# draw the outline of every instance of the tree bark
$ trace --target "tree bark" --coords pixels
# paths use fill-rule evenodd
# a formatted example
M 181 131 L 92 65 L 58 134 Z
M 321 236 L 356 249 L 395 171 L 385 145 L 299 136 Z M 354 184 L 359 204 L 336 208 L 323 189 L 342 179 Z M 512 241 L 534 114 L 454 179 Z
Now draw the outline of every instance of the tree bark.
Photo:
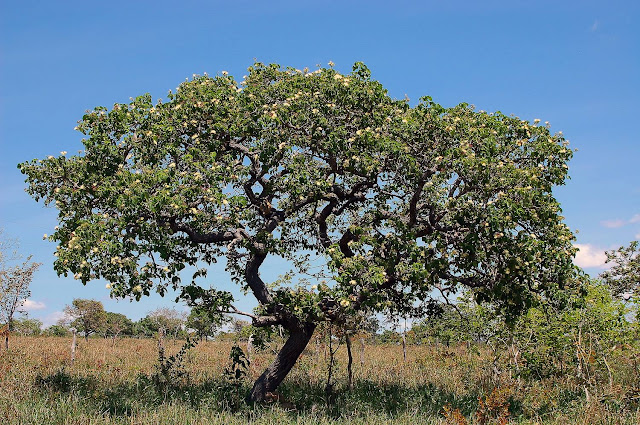
M 311 323 L 305 323 L 290 329 L 290 335 L 286 342 L 272 363 L 256 381 L 248 397 L 248 401 L 253 402 L 257 402 L 264 401 L 267 393 L 275 391 L 295 364 L 297 360 L 306 347 L 312 336 L 315 329 L 315 324 Z

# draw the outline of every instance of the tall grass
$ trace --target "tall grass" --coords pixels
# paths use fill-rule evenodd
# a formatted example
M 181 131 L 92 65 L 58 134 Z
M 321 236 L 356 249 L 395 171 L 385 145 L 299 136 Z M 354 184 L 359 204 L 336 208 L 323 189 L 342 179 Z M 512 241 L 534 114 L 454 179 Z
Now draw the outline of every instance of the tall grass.
M 508 420 L 515 423 L 599 423 L 640 424 L 639 400 L 634 399 L 634 383 L 629 381 L 634 362 L 622 363 L 614 370 L 614 391 L 587 404 L 580 387 L 572 383 L 570 377 L 559 377 L 544 381 L 524 382 L 506 373 L 496 374 L 491 357 L 481 349 L 468 350 L 463 346 L 452 348 L 421 346 L 410 346 L 404 363 L 401 347 L 393 345 L 367 346 L 364 365 L 354 363 L 354 389 L 347 390 L 346 353 L 343 347 L 338 351 L 334 393 L 327 398 L 325 391 L 327 364 L 324 347 L 310 346 L 280 388 L 280 403 L 250 406 L 231 390 L 224 371 L 233 342 L 204 341 L 186 353 L 184 360 L 185 376 L 161 391 L 152 378 L 157 371 L 157 344 L 154 340 L 122 339 L 112 344 L 111 340 L 93 339 L 79 341 L 74 366 L 70 365 L 70 339 L 51 337 L 17 337 L 12 340 L 11 351 L 0 354 L 0 418 L 7 418 L 3 424 L 235 424 L 245 423 L 266 424 L 304 424 L 455 423 L 453 415 L 444 416 L 445 407 L 469 423 L 493 419 L 492 404 L 508 404 Z M 240 383 L 240 393 L 244 394 L 270 361 L 273 354 L 259 353 L 253 355 L 248 378 Z M 167 356 L 178 352 L 183 341 L 166 340 L 165 347 Z

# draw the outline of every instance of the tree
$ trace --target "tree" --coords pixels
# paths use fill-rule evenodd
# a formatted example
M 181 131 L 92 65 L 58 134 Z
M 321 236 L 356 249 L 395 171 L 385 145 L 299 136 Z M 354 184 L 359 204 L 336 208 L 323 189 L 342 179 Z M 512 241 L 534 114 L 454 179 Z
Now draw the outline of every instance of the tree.
M 613 266 L 608 270 L 600 275 L 609 286 L 614 296 L 623 298 L 627 300 L 633 297 L 637 299 L 640 294 L 640 249 L 638 241 L 632 241 L 628 247 L 621 247 L 615 251 L 606 251 L 607 263 L 612 262 Z
M 50 326 L 44 330 L 44 334 L 47 336 L 56 336 L 63 337 L 69 335 L 69 329 L 63 325 L 61 324 L 56 324 Z
M 14 321 L 14 329 L 22 335 L 29 336 L 35 336 L 40 335 L 42 326 L 43 325 L 41 321 L 37 319 L 33 319 L 23 318 Z
M 419 314 L 463 288 L 471 288 L 478 302 L 490 301 L 511 316 L 555 291 L 574 273 L 572 234 L 564 223 L 551 188 L 564 183 L 572 153 L 561 133 L 551 134 L 548 127 L 496 112 L 477 111 L 466 103 L 446 109 L 425 96 L 414 108 L 405 100 L 393 100 L 363 63 L 356 63 L 351 73 L 344 76 L 331 67 L 311 72 L 255 63 L 240 84 L 226 73 L 215 77 L 195 76 L 169 95 L 169 101 L 153 103 L 149 94 L 109 109 L 101 106 L 86 114 L 77 126 L 83 135 L 84 152 L 76 156 L 61 155 L 19 164 L 33 198 L 58 207 L 60 225 L 50 239 L 59 243 L 54 267 L 60 275 L 71 273 L 83 283 L 102 277 L 112 283 L 111 296 L 140 298 L 154 290 L 163 295 L 169 287 L 179 289 L 179 299 L 217 313 L 235 313 L 250 317 L 255 327 L 283 326 L 289 338 L 250 392 L 250 400 L 263 400 L 267 392 L 275 390 L 296 362 L 320 321 L 338 321 L 359 311 L 405 316 Z M 232 279 L 260 303 L 256 312 L 239 312 L 230 293 L 203 286 L 207 266 L 223 257 Z M 260 267 L 271 257 L 285 258 L 292 269 L 276 282 L 266 283 L 260 275 Z
M 172 334 L 175 339 L 182 330 L 185 322 L 185 315 L 172 308 L 161 307 L 154 310 L 147 315 L 149 326 L 153 333 L 157 333 L 160 329 L 164 333 Z
M 192 309 L 187 319 L 186 327 L 195 330 L 201 341 L 209 336 L 213 336 L 222 323 L 221 318 L 217 315 L 212 315 L 209 310 L 196 307 Z
M 2 237 L 2 232 L 0 229 L 0 323 L 6 324 L 8 331 L 4 333 L 5 337 L 5 349 L 9 350 L 9 331 L 14 331 L 14 318 L 16 311 L 19 311 L 31 294 L 29 287 L 33 278 L 34 274 L 41 264 L 31 261 L 32 256 L 29 256 L 24 262 L 19 263 L 21 256 L 11 248 L 15 247 L 15 242 L 6 239 Z
M 106 323 L 107 316 L 102 303 L 96 300 L 84 299 L 74 299 L 71 306 L 66 306 L 64 310 L 65 314 L 71 319 L 71 325 L 79 331 L 84 333 L 85 340 L 88 340 L 89 335 L 95 333 L 99 333 L 104 330 Z
M 133 323 L 128 317 L 121 313 L 105 312 L 105 323 L 103 329 L 105 338 L 110 336 L 115 344 L 116 338 L 121 334 L 126 334 L 131 335 L 133 331 Z

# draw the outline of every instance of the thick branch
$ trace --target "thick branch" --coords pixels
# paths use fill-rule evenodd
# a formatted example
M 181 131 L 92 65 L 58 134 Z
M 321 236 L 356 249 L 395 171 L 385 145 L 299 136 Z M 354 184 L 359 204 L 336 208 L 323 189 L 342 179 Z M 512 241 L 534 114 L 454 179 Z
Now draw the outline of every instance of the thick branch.
M 259 275 L 259 269 L 266 257 L 266 253 L 260 252 L 252 252 L 248 261 L 247 262 L 245 270 L 245 277 L 248 284 L 257 300 L 262 304 L 265 305 L 271 304 L 273 300 L 264 281 L 263 281 Z

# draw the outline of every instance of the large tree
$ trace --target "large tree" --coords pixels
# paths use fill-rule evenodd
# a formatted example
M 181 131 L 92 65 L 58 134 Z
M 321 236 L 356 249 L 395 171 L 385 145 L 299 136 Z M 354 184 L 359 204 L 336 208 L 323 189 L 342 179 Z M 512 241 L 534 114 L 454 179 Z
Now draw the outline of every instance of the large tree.
M 195 76 L 169 95 L 169 100 L 153 103 L 149 94 L 109 108 L 99 107 L 84 116 L 77 129 L 84 134 L 84 151 L 74 157 L 63 154 L 20 164 L 32 196 L 58 208 L 60 226 L 50 238 L 59 243 L 54 266 L 59 274 L 71 273 L 83 283 L 102 277 L 110 282 L 112 296 L 140 298 L 154 290 L 162 294 L 172 286 L 189 305 L 248 315 L 256 327 L 280 325 L 288 332 L 288 340 L 252 389 L 251 400 L 261 400 L 278 386 L 296 362 L 320 321 L 338 321 L 359 311 L 407 315 L 431 309 L 463 287 L 472 288 L 477 301 L 490 301 L 511 315 L 562 286 L 572 271 L 572 234 L 564 223 L 551 188 L 564 183 L 571 153 L 561 133 L 551 134 L 548 126 L 497 113 L 478 111 L 466 104 L 445 108 L 424 97 L 414 108 L 405 100 L 394 100 L 361 62 L 346 76 L 329 67 L 312 72 L 255 63 L 240 83 L 225 72 L 215 77 Z M 206 266 L 224 257 L 231 279 L 256 298 L 260 306 L 253 312 L 238 312 L 228 292 L 207 288 Z M 283 257 L 291 267 L 277 282 L 263 282 L 259 269 L 271 257 Z

